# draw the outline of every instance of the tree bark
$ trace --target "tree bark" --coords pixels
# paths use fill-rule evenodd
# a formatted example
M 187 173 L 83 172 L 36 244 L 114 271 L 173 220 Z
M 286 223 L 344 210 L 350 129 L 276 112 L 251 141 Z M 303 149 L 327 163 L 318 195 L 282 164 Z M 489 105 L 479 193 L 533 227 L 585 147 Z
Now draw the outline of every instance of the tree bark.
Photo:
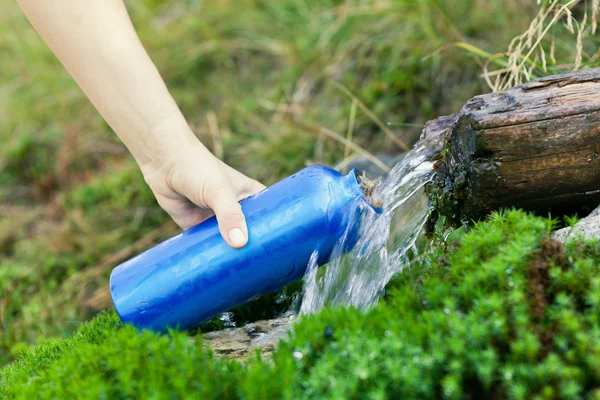
M 458 114 L 428 122 L 421 138 L 430 141 L 438 154 L 434 179 L 427 189 L 433 208 L 457 224 L 480 218 L 497 209 L 515 207 L 547 215 L 591 211 L 600 204 L 600 68 L 547 77 L 504 91 L 475 97 L 467 102 Z

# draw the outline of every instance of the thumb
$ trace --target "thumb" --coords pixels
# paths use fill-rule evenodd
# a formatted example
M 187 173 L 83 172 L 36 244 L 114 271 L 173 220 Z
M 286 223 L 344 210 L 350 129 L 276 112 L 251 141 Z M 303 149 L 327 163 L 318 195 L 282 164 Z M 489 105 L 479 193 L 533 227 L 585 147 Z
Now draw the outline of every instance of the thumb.
M 242 248 L 248 243 L 248 232 L 245 217 L 242 211 L 241 205 L 237 202 L 237 197 L 229 187 L 221 186 L 208 195 L 207 204 L 214 212 L 217 219 L 220 232 L 222 236 L 229 246 L 236 248 Z

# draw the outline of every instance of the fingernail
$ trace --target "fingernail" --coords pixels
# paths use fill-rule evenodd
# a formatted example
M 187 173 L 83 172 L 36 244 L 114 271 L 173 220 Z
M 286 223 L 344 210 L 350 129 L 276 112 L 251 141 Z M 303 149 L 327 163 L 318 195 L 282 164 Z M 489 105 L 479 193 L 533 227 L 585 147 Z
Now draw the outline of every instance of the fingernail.
M 232 245 L 237 247 L 241 247 L 245 245 L 247 241 L 245 236 L 243 232 L 240 228 L 234 228 L 230 230 L 228 234 L 230 241 Z

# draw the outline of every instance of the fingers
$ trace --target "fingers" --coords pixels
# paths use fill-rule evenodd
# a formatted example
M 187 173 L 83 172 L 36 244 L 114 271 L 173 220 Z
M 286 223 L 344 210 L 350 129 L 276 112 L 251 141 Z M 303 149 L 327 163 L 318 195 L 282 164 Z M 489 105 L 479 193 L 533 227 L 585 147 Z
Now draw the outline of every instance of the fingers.
M 265 189 L 267 187 L 261 183 L 257 181 L 252 179 L 248 179 L 248 181 L 245 185 L 244 190 L 242 190 L 238 196 L 238 200 L 242 200 Z
M 241 206 L 237 200 L 237 196 L 230 186 L 219 186 L 207 195 L 207 204 L 214 212 L 217 219 L 220 232 L 225 241 L 233 248 L 240 248 L 245 246 L 248 241 L 248 231 L 244 215 Z
M 207 217 L 201 212 L 203 211 L 199 209 L 195 206 L 196 210 L 191 210 L 183 214 L 177 213 L 171 213 L 170 215 L 175 222 L 182 230 L 186 230 L 194 226 L 203 221 Z
M 167 211 L 172 218 L 179 227 L 184 230 L 191 228 L 214 214 L 209 210 L 200 208 L 184 197 L 178 198 L 169 198 L 162 196 L 157 196 L 158 204 L 166 211 Z
M 264 185 L 246 176 L 215 159 L 213 164 L 209 159 L 203 169 L 202 173 L 194 175 L 189 172 L 195 170 L 195 168 L 184 165 L 170 171 L 167 178 L 167 186 L 171 191 L 170 196 L 188 202 L 187 207 L 181 204 L 173 205 L 161 204 L 169 213 L 178 225 L 185 229 L 195 225 L 210 216 L 213 212 L 216 217 L 220 233 L 228 245 L 234 248 L 244 247 L 248 241 L 248 230 L 246 221 L 239 201 L 264 189 Z
M 250 191 L 251 192 L 250 195 L 253 194 L 257 193 L 267 188 L 266 187 L 266 186 L 259 182 L 255 180 L 251 180 Z

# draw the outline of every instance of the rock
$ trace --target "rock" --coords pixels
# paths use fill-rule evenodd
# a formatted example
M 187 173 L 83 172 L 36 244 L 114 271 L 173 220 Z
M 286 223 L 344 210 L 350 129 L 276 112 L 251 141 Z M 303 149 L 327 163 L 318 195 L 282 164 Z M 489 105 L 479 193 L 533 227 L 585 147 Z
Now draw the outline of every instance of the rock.
M 286 336 L 292 320 L 291 317 L 268 320 L 254 322 L 238 328 L 229 328 L 224 330 L 205 333 L 201 336 L 217 355 L 242 361 L 246 359 L 253 353 L 256 348 L 262 349 L 262 355 L 268 357 L 271 355 L 278 341 Z
M 580 235 L 587 239 L 595 238 L 600 240 L 600 207 L 598 207 L 590 214 L 571 227 L 561 229 L 554 232 L 553 237 L 564 243 L 568 239 L 574 238 Z

